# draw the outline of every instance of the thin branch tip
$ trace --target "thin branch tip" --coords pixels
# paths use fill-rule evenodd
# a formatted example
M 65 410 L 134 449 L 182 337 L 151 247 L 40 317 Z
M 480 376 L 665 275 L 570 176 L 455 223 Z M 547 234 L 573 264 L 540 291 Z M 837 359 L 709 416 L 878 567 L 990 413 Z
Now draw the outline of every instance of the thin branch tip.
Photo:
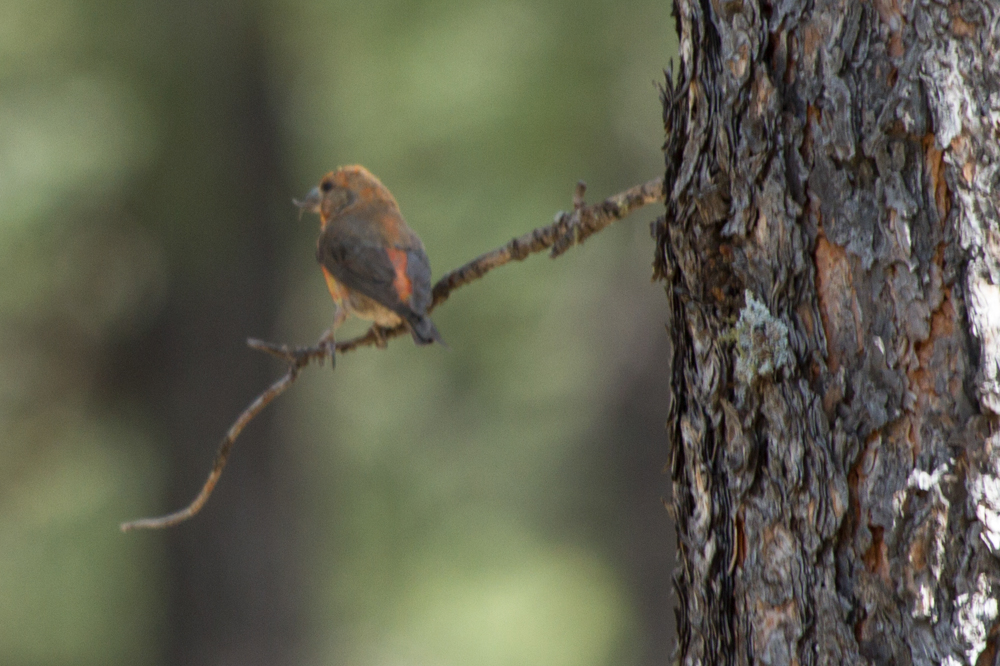
M 576 185 L 573 200 L 574 210 L 578 210 L 584 207 L 585 203 L 585 195 L 587 187 L 586 182 L 582 180 L 579 180 Z

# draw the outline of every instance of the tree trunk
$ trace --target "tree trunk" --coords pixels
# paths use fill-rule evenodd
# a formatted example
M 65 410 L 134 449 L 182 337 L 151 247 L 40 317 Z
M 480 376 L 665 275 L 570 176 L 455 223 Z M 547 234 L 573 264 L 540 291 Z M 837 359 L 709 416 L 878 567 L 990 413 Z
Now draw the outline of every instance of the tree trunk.
M 673 402 L 668 425 L 678 542 L 678 663 L 857 664 L 996 664 L 1000 578 L 1000 436 L 995 435 L 1000 402 L 1000 220 L 994 186 L 1000 178 L 1000 6 L 981 0 L 944 5 L 924 0 L 780 0 L 676 0 L 681 63 L 665 90 L 667 221 L 657 226 L 659 275 L 665 280 L 674 320 Z
M 153 221 L 167 241 L 172 285 L 162 319 L 147 337 L 121 353 L 124 363 L 113 384 L 147 396 L 164 426 L 163 443 L 172 466 L 163 513 L 188 503 L 204 478 L 214 444 L 260 388 L 273 381 L 272 370 L 242 344 L 248 335 L 269 336 L 281 293 L 276 281 L 286 230 L 275 225 L 275 193 L 289 191 L 280 176 L 277 128 L 266 97 L 264 43 L 257 14 L 231 2 L 205 3 L 185 1 L 149 10 L 164 43 L 177 44 L 164 61 L 159 87 L 177 122 L 170 124 L 161 163 L 140 190 L 142 218 Z M 222 485 L 198 519 L 163 533 L 169 585 L 166 590 L 164 663 L 189 665 L 240 664 L 244 666 L 281 663 L 298 650 L 302 623 L 293 504 L 276 439 L 267 435 L 275 412 L 268 410 L 248 426 Z

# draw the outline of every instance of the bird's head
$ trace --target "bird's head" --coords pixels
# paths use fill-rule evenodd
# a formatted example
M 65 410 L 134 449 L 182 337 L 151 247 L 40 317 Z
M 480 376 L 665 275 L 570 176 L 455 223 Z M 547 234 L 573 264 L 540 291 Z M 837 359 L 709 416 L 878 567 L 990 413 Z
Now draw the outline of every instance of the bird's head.
M 340 168 L 325 175 L 318 186 L 312 189 L 303 200 L 293 200 L 300 210 L 319 214 L 324 223 L 339 212 L 358 201 L 367 202 L 380 200 L 397 204 L 391 194 L 378 179 L 360 164 Z

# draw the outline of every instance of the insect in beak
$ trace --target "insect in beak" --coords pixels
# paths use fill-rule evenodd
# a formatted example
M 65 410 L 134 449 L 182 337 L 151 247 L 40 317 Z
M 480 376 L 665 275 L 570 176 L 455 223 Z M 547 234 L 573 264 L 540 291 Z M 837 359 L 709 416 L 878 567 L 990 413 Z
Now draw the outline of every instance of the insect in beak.
M 302 215 L 305 211 L 316 213 L 320 213 L 320 205 L 322 198 L 318 187 L 314 187 L 303 200 L 293 199 L 293 203 L 300 209 L 299 216 L 300 221 Z

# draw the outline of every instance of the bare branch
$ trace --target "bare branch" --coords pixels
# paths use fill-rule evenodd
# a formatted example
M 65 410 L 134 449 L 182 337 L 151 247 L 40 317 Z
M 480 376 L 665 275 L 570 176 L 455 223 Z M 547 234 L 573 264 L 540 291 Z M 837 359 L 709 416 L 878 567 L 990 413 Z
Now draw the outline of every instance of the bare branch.
M 664 201 L 663 178 L 658 178 L 613 196 L 594 206 L 586 206 L 584 202 L 586 184 L 580 180 L 575 188 L 573 212 L 559 212 L 551 225 L 539 228 L 511 240 L 505 245 L 484 254 L 443 276 L 433 287 L 433 299 L 428 312 L 447 300 L 451 292 L 482 277 L 488 272 L 513 260 L 523 260 L 529 255 L 550 249 L 550 256 L 554 258 L 616 221 L 647 204 Z M 185 508 L 162 517 L 141 519 L 121 524 L 122 531 L 146 528 L 154 529 L 173 526 L 196 515 L 207 501 L 220 477 L 236 439 L 247 424 L 273 400 L 290 387 L 297 379 L 300 371 L 312 361 L 322 363 L 328 358 L 333 362 L 329 346 L 321 343 L 315 346 L 296 348 L 250 339 L 247 345 L 284 361 L 288 366 L 285 374 L 256 398 L 236 419 L 219 446 L 211 472 L 195 499 Z M 382 344 L 407 332 L 405 325 L 384 329 L 374 326 L 364 335 L 335 344 L 336 351 L 342 353 L 362 347 Z
M 156 518 L 146 518 L 124 523 L 120 527 L 123 532 L 141 528 L 162 528 L 172 526 L 184 521 L 197 514 L 207 501 L 220 477 L 236 439 L 247 424 L 274 399 L 285 391 L 295 381 L 302 366 L 295 364 L 290 365 L 284 376 L 283 376 L 262 393 L 243 411 L 232 425 L 219 446 L 211 472 L 196 498 L 185 508 L 171 514 Z

